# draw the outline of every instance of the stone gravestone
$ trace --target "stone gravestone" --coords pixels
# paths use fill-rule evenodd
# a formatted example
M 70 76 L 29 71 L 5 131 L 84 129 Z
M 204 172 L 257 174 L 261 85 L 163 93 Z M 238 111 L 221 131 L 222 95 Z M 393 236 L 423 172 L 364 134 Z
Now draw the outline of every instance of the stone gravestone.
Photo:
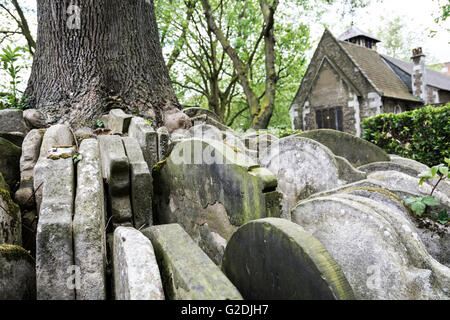
M 335 188 L 340 185 L 338 164 L 330 150 L 315 141 L 310 139 L 293 136 L 281 139 L 275 142 L 264 152 L 260 156 L 260 162 L 263 167 L 267 168 L 274 173 L 278 180 L 278 189 L 283 195 L 283 213 L 286 217 L 292 208 L 299 200 L 304 199 L 315 193 Z
M 279 217 L 279 193 L 275 191 L 277 182 L 273 174 L 266 169 L 260 167 L 255 161 L 224 144 L 213 140 L 186 139 L 176 145 L 167 160 L 155 166 L 153 171 L 154 183 L 155 201 L 157 208 L 157 224 L 180 223 L 186 231 L 216 263 L 220 264 L 224 245 L 236 228 L 244 223 L 255 219 L 267 217 Z
M 110 207 L 113 226 L 123 225 L 132 226 L 133 222 L 132 210 L 130 196 L 130 166 L 121 137 L 113 135 L 98 136 L 98 138 L 102 163 L 102 175 L 107 184 L 108 203 Z
M 35 262 L 29 253 L 22 248 L 14 245 L 0 244 L 0 300 L 34 300 L 36 297 L 36 281 Z
M 19 206 L 13 202 L 10 193 L 6 187 L 7 187 L 0 173 L 0 240 L 0 244 L 22 245 L 22 235 L 21 214 Z
M 223 260 L 223 269 L 225 273 L 241 292 L 245 299 L 256 300 L 324 300 L 336 299 L 341 300 L 354 299 L 352 290 L 340 268 L 319 241 L 310 235 L 299 226 L 289 221 L 282 219 L 268 218 L 252 221 L 242 226 L 234 233 L 227 246 Z
M 166 225 L 155 226 L 142 230 L 143 234 L 151 240 L 161 272 L 162 279 L 167 298 L 173 300 L 239 300 L 243 298 L 236 288 L 230 281 L 206 254 L 199 248 L 185 231 L 177 224 L 168 224 Z
M 39 160 L 35 168 L 35 181 L 44 181 L 42 193 L 42 200 L 39 211 L 39 218 L 36 239 L 36 262 L 37 296 L 38 300 L 75 300 L 75 286 L 68 285 L 68 280 L 71 275 L 70 271 L 75 272 L 74 263 L 72 233 L 72 220 L 75 191 L 75 171 L 72 157 L 75 149 L 71 148 L 54 148 L 48 154 L 47 158 Z
M 357 299 L 375 300 L 380 299 L 449 299 L 448 293 L 450 289 L 450 270 L 430 257 L 414 232 L 413 226 L 400 214 L 394 210 L 383 208 L 382 204 L 371 202 L 361 197 L 337 195 L 333 195 L 306 200 L 299 203 L 292 213 L 292 221 L 302 226 L 306 231 L 319 240 L 342 269 L 352 288 Z
M 113 256 L 114 272 L 114 287 L 116 300 L 164 300 L 164 295 L 160 273 L 153 248 L 151 242 L 142 233 L 135 229 L 123 227 L 118 227 L 114 232 Z
M 377 146 L 367 141 L 347 133 L 329 129 L 322 129 L 318 130 L 306 131 L 295 136 L 303 137 L 312 139 L 328 147 L 334 154 L 346 158 L 353 166 L 358 167 L 372 162 L 385 161 L 389 161 L 390 159 L 389 155 L 383 150 Z
M 99 145 L 97 139 L 84 139 L 80 146 L 79 153 L 83 156 L 77 165 L 77 188 L 75 202 L 75 210 L 73 221 L 74 260 L 76 265 L 80 267 L 80 286 L 76 290 L 76 296 L 77 300 L 106 300 L 106 254 L 105 221 L 106 214 L 105 203 L 105 196 L 101 168 Z

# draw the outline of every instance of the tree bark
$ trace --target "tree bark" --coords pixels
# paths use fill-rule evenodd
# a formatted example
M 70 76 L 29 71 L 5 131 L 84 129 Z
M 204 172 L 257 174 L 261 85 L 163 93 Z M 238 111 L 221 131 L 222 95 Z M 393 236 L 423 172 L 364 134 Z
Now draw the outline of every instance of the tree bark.
M 152 0 L 57 0 L 37 0 L 38 38 L 31 76 L 25 94 L 29 99 L 30 105 L 43 111 L 50 123 L 69 123 L 76 127 L 90 124 L 112 108 L 120 108 L 152 120 L 159 126 L 166 125 L 170 131 L 190 125 L 190 121 L 180 110 L 163 57 Z

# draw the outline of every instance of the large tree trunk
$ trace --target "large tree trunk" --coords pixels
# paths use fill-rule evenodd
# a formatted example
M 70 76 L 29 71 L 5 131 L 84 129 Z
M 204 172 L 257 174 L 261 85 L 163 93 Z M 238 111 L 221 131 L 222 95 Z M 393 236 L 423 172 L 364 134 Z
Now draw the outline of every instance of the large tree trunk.
M 90 124 L 102 114 L 113 108 L 118 107 L 153 120 L 158 126 L 167 125 L 170 131 L 180 127 L 190 126 L 189 119 L 179 111 L 179 104 L 174 93 L 160 45 L 154 7 L 152 0 L 37 0 L 38 32 L 37 46 L 30 79 L 25 93 L 31 105 L 43 111 L 50 123 L 57 122 L 67 122 L 77 127 Z

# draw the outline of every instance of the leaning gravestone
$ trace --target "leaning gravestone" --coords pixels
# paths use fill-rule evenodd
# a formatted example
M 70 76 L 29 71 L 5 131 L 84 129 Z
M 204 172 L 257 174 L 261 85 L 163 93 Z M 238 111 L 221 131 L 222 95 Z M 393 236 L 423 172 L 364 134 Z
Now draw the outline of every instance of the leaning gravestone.
M 186 232 L 177 224 L 169 224 L 167 225 L 154 226 L 143 230 L 142 233 L 150 239 L 154 248 L 160 270 L 165 291 L 168 299 L 175 300 L 239 300 L 243 298 L 236 288 L 230 281 L 206 254 L 197 246 Z
M 357 197 L 353 198 L 335 195 L 307 200 L 299 203 L 292 213 L 292 221 L 299 224 L 308 232 L 322 243 L 333 258 L 340 266 L 353 289 L 357 299 L 448 299 L 450 290 L 450 269 L 438 263 L 427 254 L 413 230 L 413 226 L 397 212 L 384 209 L 372 202 Z M 405 243 L 405 239 L 415 239 L 413 243 Z
M 36 239 L 36 261 L 37 295 L 38 300 L 75 300 L 75 294 L 74 286 L 67 285 L 74 262 L 72 235 L 72 220 L 75 191 L 75 171 L 72 157 L 74 152 L 73 147 L 67 148 L 60 147 L 51 150 L 46 158 L 40 158 L 35 168 L 35 181 L 45 181 L 42 192 L 42 201 L 40 205 Z
M 153 128 L 150 122 L 142 118 L 138 117 L 133 117 L 131 120 L 128 132 L 128 136 L 135 138 L 138 142 L 141 148 L 146 162 L 150 170 L 158 161 L 158 134 Z
M 164 295 L 160 273 L 153 248 L 151 242 L 142 233 L 135 229 L 123 227 L 117 227 L 114 232 L 113 254 L 114 276 L 114 287 L 116 300 L 164 300 Z
M 274 175 L 266 169 L 259 167 L 256 162 L 243 154 L 236 152 L 229 146 L 213 140 L 186 139 L 176 145 L 167 160 L 158 164 L 153 170 L 155 199 L 155 203 L 157 207 L 157 220 L 158 224 L 171 223 L 180 223 L 187 232 L 216 263 L 220 264 L 223 248 L 223 241 L 227 241 L 238 226 L 255 219 L 269 217 L 279 217 L 279 193 L 275 191 L 277 185 L 277 181 Z
M 152 177 L 147 164 L 144 159 L 140 146 L 135 138 L 127 137 L 122 138 L 122 139 L 129 162 L 130 166 L 131 199 L 134 222 L 135 227 L 138 229 L 142 228 L 143 226 L 147 227 L 153 225 L 152 202 L 153 187 L 152 184 Z
M 28 133 L 23 142 L 22 147 L 22 154 L 20 160 L 20 170 L 21 174 L 20 187 L 15 196 L 17 202 L 23 208 L 32 208 L 35 206 L 35 202 L 33 198 L 34 191 L 33 187 L 34 181 L 34 168 L 38 160 L 41 146 L 45 130 L 33 129 Z
M 390 159 L 389 155 L 383 150 L 377 146 L 369 142 L 347 133 L 328 129 L 322 129 L 318 130 L 306 131 L 295 136 L 303 137 L 315 140 L 329 148 L 335 155 L 346 158 L 350 163 L 356 167 L 364 165 L 372 162 L 383 161 L 389 161 Z
M 22 238 L 21 213 L 18 205 L 14 203 L 12 199 L 9 191 L 0 173 L 0 238 L 0 244 L 22 245 Z
M 113 135 L 98 136 L 102 166 L 102 172 L 103 178 L 106 182 L 108 187 L 108 201 L 111 212 L 112 221 L 114 226 L 123 225 L 133 225 L 133 220 L 131 203 L 130 198 L 130 166 L 121 137 Z
M 58 147 L 71 147 L 74 143 L 74 139 L 70 128 L 65 125 L 55 125 L 47 129 L 44 135 L 41 145 L 38 160 L 34 168 L 34 182 L 33 180 L 35 197 L 38 213 L 42 200 L 42 194 L 44 187 L 47 182 L 46 176 L 51 174 L 53 170 L 52 166 L 53 162 L 48 157 L 51 153 L 58 150 Z M 71 158 L 71 150 L 69 154 L 61 155 L 61 158 Z
M 335 188 L 340 185 L 338 164 L 330 150 L 314 140 L 294 136 L 281 139 L 275 142 L 262 154 L 260 154 L 260 162 L 263 167 L 267 168 L 274 173 L 278 180 L 278 188 L 283 195 L 283 215 L 289 214 L 290 210 L 299 200 L 304 199 L 315 193 Z
M 99 146 L 98 141 L 94 139 L 86 139 L 81 142 L 79 152 L 83 158 L 77 163 L 77 185 L 75 203 L 75 211 L 73 221 L 74 263 L 80 267 L 80 285 L 76 290 L 76 296 L 77 300 L 106 300 L 106 254 L 105 221 L 106 211 L 101 166 Z
M 0 171 L 3 175 L 6 181 L 11 188 L 14 188 L 16 184 L 20 179 L 20 166 L 21 148 L 17 146 L 9 141 L 5 139 L 0 137 Z
M 34 300 L 36 297 L 36 283 L 35 262 L 29 253 L 19 246 L 12 245 L 0 244 L 0 300 Z
M 112 109 L 109 114 L 107 124 L 108 122 L 108 128 L 112 130 L 117 133 L 127 133 L 129 128 L 132 117 L 131 115 L 126 114 L 123 110 L 119 109 Z
M 225 273 L 241 292 L 245 299 L 256 300 L 312 300 L 334 299 L 341 300 L 354 299 L 353 292 L 342 271 L 319 241 L 310 235 L 299 226 L 289 221 L 282 219 L 268 218 L 252 221 L 242 226 L 234 233 L 227 246 L 223 260 L 223 269 Z

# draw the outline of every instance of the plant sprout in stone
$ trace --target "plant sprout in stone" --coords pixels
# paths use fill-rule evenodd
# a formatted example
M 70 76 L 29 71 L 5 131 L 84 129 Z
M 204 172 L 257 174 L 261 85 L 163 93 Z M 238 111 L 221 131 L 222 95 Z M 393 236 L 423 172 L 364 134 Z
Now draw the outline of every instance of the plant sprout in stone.
M 421 185 L 426 181 L 433 179 L 438 179 L 431 192 L 429 196 L 423 197 L 414 197 L 408 198 L 405 202 L 406 205 L 410 206 L 411 210 L 416 213 L 420 217 L 422 217 L 429 207 L 435 207 L 440 205 L 440 203 L 433 195 L 436 189 L 441 182 L 447 179 L 450 179 L 450 174 L 449 169 L 450 163 L 450 159 L 446 158 L 445 159 L 446 164 L 441 164 L 433 167 L 428 171 L 424 172 L 419 175 L 420 180 L 419 185 Z M 434 214 L 435 220 L 442 224 L 445 224 L 449 222 L 449 216 L 447 211 L 444 209 Z
M 19 96 L 22 92 L 16 87 L 21 83 L 19 73 L 23 68 L 23 66 L 17 66 L 16 63 L 18 59 L 22 56 L 21 51 L 25 51 L 25 48 L 21 47 L 17 47 L 13 49 L 9 45 L 5 48 L 3 48 L 1 54 L 0 52 L 1 67 L 8 75 L 10 79 L 8 85 L 1 85 L 8 90 L 7 94 L 0 100 L 0 109 L 7 108 L 18 108 L 22 109 L 24 107 L 23 102 L 20 101 Z

